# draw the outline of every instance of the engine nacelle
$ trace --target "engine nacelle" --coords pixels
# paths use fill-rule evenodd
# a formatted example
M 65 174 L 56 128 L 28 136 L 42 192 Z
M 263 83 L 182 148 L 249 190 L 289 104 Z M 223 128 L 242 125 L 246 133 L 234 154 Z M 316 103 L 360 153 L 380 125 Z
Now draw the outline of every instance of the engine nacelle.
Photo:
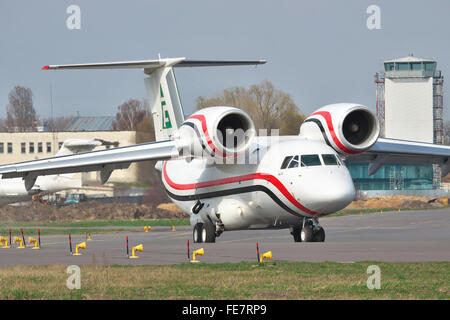
M 255 135 L 255 129 L 254 124 L 250 117 L 243 111 L 237 108 L 229 107 L 210 107 L 198 111 L 186 119 L 178 131 L 175 137 L 178 141 L 178 148 L 183 155 L 200 156 L 209 156 L 223 159 L 233 157 L 243 153 L 247 149 Z
M 300 136 L 313 140 L 320 140 L 329 145 L 341 154 L 357 154 L 365 151 L 371 147 L 377 140 L 380 132 L 380 128 L 378 120 L 374 114 L 366 107 L 358 104 L 341 103 L 324 106 L 306 118 L 300 129 Z

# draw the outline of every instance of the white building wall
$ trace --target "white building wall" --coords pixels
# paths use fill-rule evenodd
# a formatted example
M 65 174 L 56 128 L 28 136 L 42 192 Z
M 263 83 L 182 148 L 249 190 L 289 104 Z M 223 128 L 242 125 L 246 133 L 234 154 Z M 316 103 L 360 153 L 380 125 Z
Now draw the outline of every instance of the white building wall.
M 385 137 L 390 138 L 424 142 L 433 143 L 433 82 L 432 78 L 401 78 L 393 79 L 385 78 Z

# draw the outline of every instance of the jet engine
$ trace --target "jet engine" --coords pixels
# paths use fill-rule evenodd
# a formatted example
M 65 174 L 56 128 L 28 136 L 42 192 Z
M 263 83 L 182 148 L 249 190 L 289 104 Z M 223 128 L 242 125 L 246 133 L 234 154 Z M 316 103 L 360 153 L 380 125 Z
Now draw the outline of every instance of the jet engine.
M 210 107 L 198 111 L 185 120 L 175 136 L 181 154 L 201 157 L 205 155 L 218 158 L 232 158 L 237 156 L 246 150 L 251 142 L 255 134 L 255 129 L 254 124 L 250 117 L 243 111 L 237 108 L 229 107 Z
M 344 154 L 357 154 L 365 151 L 371 147 L 378 139 L 380 131 L 379 123 L 375 115 L 366 107 L 362 105 L 343 103 L 324 106 L 306 118 L 300 128 L 300 136 L 313 140 L 320 140 L 329 145 L 339 153 Z

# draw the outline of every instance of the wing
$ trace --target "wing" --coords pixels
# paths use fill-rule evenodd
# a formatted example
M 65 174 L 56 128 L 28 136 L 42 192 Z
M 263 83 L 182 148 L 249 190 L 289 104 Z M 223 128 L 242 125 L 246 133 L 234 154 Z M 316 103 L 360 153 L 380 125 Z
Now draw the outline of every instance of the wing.
M 439 164 L 441 167 L 441 172 L 442 176 L 448 175 L 449 170 L 450 146 L 393 139 L 379 138 L 375 144 L 367 151 L 357 155 L 353 155 L 346 157 L 346 161 L 353 162 L 369 162 L 369 175 L 375 174 L 380 167 L 386 163 L 399 163 L 428 164 Z
M 132 162 L 136 162 L 150 160 L 165 160 L 178 157 L 179 153 L 174 141 L 169 140 L 153 142 L 104 150 L 80 153 L 24 162 L 8 165 L 0 166 L 0 174 L 3 179 L 22 177 L 25 181 L 25 185 L 28 191 L 33 187 L 37 176 L 67 173 L 71 173 L 93 171 L 101 171 L 101 183 L 106 182 L 113 170 L 128 168 Z

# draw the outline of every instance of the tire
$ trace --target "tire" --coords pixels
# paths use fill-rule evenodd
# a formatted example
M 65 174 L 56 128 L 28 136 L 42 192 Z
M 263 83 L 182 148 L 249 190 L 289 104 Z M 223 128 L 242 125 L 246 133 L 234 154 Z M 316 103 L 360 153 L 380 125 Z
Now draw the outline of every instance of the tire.
M 322 227 L 318 227 L 320 228 L 315 232 L 314 231 L 313 241 L 316 242 L 324 242 L 325 238 L 325 233 L 323 228 Z
M 291 233 L 294 239 L 294 242 L 301 242 L 301 227 L 297 227 L 297 226 L 292 228 L 292 232 Z
M 215 232 L 216 230 L 215 226 L 211 223 L 204 223 L 201 229 L 201 238 L 202 242 L 207 243 L 214 243 L 215 241 L 216 236 Z
M 198 243 L 202 242 L 202 241 L 201 237 L 203 224 L 202 223 L 198 223 L 194 226 L 193 233 L 193 237 L 194 243 Z
M 313 240 L 313 231 L 311 227 L 307 226 L 306 226 L 301 229 L 300 237 L 302 242 L 312 242 Z

